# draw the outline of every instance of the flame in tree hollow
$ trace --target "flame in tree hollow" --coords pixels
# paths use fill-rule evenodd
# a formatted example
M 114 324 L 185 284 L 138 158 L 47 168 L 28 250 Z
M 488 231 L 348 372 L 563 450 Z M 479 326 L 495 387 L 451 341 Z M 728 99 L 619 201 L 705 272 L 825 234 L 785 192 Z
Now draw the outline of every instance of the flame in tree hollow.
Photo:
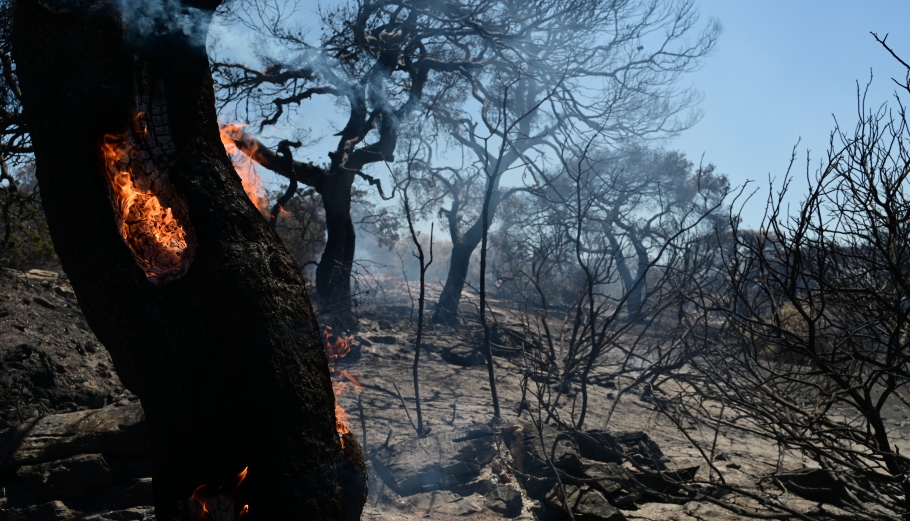
M 170 277 L 180 277 L 188 268 L 192 253 L 192 242 L 187 229 L 179 220 L 173 209 L 182 202 L 163 174 L 158 171 L 148 155 L 140 147 L 140 143 L 147 137 L 147 129 L 142 123 L 143 113 L 139 112 L 134 118 L 132 127 L 120 134 L 107 134 L 103 136 L 100 146 L 104 169 L 109 181 L 119 230 L 124 240 L 130 248 L 136 262 L 143 270 L 149 280 L 154 282 Z

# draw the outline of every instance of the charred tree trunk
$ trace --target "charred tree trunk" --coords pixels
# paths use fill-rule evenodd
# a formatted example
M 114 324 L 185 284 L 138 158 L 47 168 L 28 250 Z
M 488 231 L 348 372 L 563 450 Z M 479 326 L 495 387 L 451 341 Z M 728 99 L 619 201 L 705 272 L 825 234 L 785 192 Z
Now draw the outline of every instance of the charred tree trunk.
M 618 239 L 611 233 L 606 233 L 611 248 L 615 251 L 614 256 L 617 270 L 622 281 L 623 289 L 627 296 L 626 303 L 626 321 L 638 321 L 643 307 L 644 283 L 641 279 L 646 272 L 648 265 L 647 253 L 642 249 L 636 248 L 636 273 L 632 273 L 627 263 L 628 258 L 622 250 Z
M 450 234 L 453 243 L 449 267 L 445 284 L 432 316 L 432 322 L 439 324 L 457 325 L 460 300 L 464 288 L 472 254 L 484 237 L 484 229 L 481 217 L 462 235 L 458 232 L 459 219 L 458 215 L 460 202 L 455 201 L 452 208 L 448 213 Z M 504 199 L 503 195 L 498 191 L 499 177 L 489 177 L 485 190 L 490 193 L 487 209 L 487 223 L 492 222 L 499 205 Z
M 262 166 L 290 180 L 292 187 L 297 183 L 304 183 L 320 194 L 326 217 L 327 238 L 324 251 L 316 270 L 315 284 L 323 318 L 329 321 L 327 325 L 344 329 L 354 327 L 353 305 L 351 287 L 353 263 L 356 245 L 356 233 L 351 214 L 352 200 L 352 190 L 355 174 L 335 163 L 328 169 L 306 162 L 293 161 L 287 141 L 280 144 L 276 153 L 250 135 L 242 133 L 233 137 L 235 145 Z M 285 194 L 293 194 L 290 190 Z
M 37 176 L 55 248 L 92 330 L 110 352 L 122 382 L 142 400 L 152 439 L 156 515 L 159 520 L 191 519 L 200 502 L 191 498 L 200 485 L 213 485 L 194 495 L 214 494 L 210 501 L 234 501 L 233 514 L 249 504 L 248 520 L 357 518 L 364 494 L 342 493 L 343 468 L 353 469 L 362 478 L 362 456 L 349 445 L 344 457 L 335 428 L 333 392 L 317 326 L 300 272 L 272 229 L 248 200 L 219 140 L 211 75 L 203 46 L 204 35 L 162 30 L 169 20 L 161 20 L 154 37 L 132 35 L 112 5 L 21 0 L 15 9 L 13 47 L 36 158 Z M 141 209 L 122 212 L 133 203 L 116 199 L 110 165 L 102 155 L 103 147 L 123 141 L 130 151 L 120 158 L 145 176 L 133 179 L 148 197 L 156 196 L 181 231 L 177 252 L 170 255 L 147 229 Z M 218 497 L 217 485 L 230 484 L 245 466 L 250 470 L 233 498 Z
M 348 328 L 354 326 L 351 287 L 352 270 L 356 244 L 356 236 L 351 214 L 351 192 L 355 175 L 349 173 L 337 172 L 323 178 L 318 190 L 322 196 L 326 219 L 327 238 L 324 252 L 317 267 L 315 283 L 320 305 L 332 319 L 335 327 Z
M 432 317 L 432 322 L 438 324 L 457 325 L 459 305 L 470 264 L 471 255 L 482 239 L 481 223 L 479 219 L 476 224 L 469 229 L 467 233 L 453 242 L 447 278 Z

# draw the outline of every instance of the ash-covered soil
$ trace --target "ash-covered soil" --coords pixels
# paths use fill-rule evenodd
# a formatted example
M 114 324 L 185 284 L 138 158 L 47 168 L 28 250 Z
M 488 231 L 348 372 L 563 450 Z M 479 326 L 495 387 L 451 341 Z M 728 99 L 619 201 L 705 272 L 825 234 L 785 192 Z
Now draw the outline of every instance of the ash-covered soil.
M 72 289 L 63 275 L 52 271 L 32 270 L 27 273 L 3 268 L 0 272 L 0 429 L 17 426 L 30 418 L 47 414 L 100 408 L 108 404 L 135 401 L 136 397 L 127 392 L 116 375 L 109 355 L 90 330 L 82 315 Z
M 838 513 L 836 507 L 785 492 L 768 477 L 777 469 L 779 454 L 773 443 L 700 421 L 675 424 L 656 412 L 656 402 L 670 397 L 642 395 L 638 390 L 623 395 L 606 426 L 607 413 L 625 382 L 613 380 L 607 370 L 593 379 L 601 383 L 591 386 L 586 429 L 607 429 L 612 443 L 641 464 L 616 463 L 572 435 L 547 427 L 537 433 L 531 419 L 539 413 L 532 400 L 522 409 L 522 382 L 529 368 L 519 349 L 503 345 L 495 358 L 496 380 L 502 407 L 502 420 L 493 424 L 488 372 L 479 351 L 481 329 L 426 326 L 419 367 L 422 419 L 429 435 L 418 438 L 413 425 L 417 422 L 412 373 L 416 331 L 407 306 L 388 306 L 364 315 L 354 336 L 352 354 L 337 362 L 334 375 L 350 374 L 362 387 L 346 389 L 339 401 L 349 414 L 350 430 L 361 439 L 370 464 L 370 494 L 362 519 L 415 520 L 569 519 L 560 509 L 549 468 L 558 466 L 578 519 L 715 520 L 749 519 L 714 504 L 711 483 L 719 480 L 689 440 L 715 446 L 713 464 L 727 482 L 759 497 L 776 496 L 796 511 L 820 517 Z M 0 521 L 152 519 L 150 465 L 143 416 L 136 398 L 122 387 L 107 353 L 89 330 L 65 276 L 50 272 L 0 270 Z M 672 500 L 639 490 L 629 476 L 642 479 L 642 467 L 696 480 L 705 497 L 690 499 L 671 489 Z M 810 469 L 812 464 L 791 453 L 783 457 L 783 469 L 794 471 Z M 907 441 L 907 417 L 889 418 L 901 442 Z M 750 498 L 726 496 L 720 498 L 746 510 L 756 506 Z M 570 414 L 579 392 L 568 388 L 563 413 Z M 534 447 L 536 439 L 552 442 L 548 457 Z M 509 328 L 504 312 L 498 317 L 505 329 Z

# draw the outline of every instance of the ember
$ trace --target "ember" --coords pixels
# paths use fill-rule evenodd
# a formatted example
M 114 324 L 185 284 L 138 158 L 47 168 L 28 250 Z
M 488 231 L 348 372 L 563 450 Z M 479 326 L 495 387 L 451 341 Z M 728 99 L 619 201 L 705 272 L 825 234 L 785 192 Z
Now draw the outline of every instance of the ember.
M 241 179 L 244 191 L 260 212 L 267 216 L 270 212 L 269 205 L 264 186 L 256 170 L 256 164 L 251 157 L 259 146 L 252 140 L 250 150 L 242 150 L 238 148 L 234 140 L 239 139 L 242 134 L 244 125 L 236 124 L 225 124 L 220 126 L 221 140 L 234 166 L 235 170 Z
M 336 403 L 335 409 L 336 423 L 336 429 L 341 440 L 342 449 L 344 446 L 343 435 L 350 433 L 349 426 L 349 418 L 345 410 L 338 403 L 340 395 L 346 391 L 361 392 L 363 387 L 359 380 L 360 375 L 355 375 L 346 370 L 341 370 L 338 374 L 338 380 L 333 380 L 332 385 Z M 334 362 L 351 352 L 350 342 L 354 339 L 353 335 L 346 337 L 339 336 L 334 334 L 331 326 L 325 326 L 323 334 L 325 352 L 330 364 L 330 373 L 335 374 Z
M 188 225 L 186 205 L 168 181 L 166 173 L 158 170 L 148 153 L 147 130 L 142 124 L 142 112 L 135 116 L 132 127 L 121 134 L 105 134 L 100 145 L 105 171 L 109 180 L 119 229 L 122 237 L 129 247 L 137 264 L 143 269 L 149 281 L 154 283 L 182 276 L 190 266 L 193 250 L 193 237 Z

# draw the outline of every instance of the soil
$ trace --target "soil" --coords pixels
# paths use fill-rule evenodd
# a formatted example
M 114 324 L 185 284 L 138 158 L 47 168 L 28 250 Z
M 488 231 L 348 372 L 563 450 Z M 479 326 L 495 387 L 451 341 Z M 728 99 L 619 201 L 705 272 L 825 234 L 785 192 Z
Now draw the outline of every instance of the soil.
M 8 269 L 0 271 L 0 431 L 15 427 L 35 416 L 126 405 L 138 400 L 118 381 L 109 356 L 88 328 L 65 275 L 43 271 L 20 272 Z M 336 363 L 335 376 L 346 373 L 362 385 L 358 390 L 350 386 L 338 399 L 349 415 L 350 427 L 368 453 L 415 439 L 416 405 L 412 375 L 415 333 L 407 302 L 386 306 L 380 312 L 364 312 L 354 337 L 352 354 Z M 710 446 L 715 438 L 714 463 L 726 481 L 760 496 L 780 495 L 789 507 L 808 514 L 837 513 L 837 508 L 788 495 L 765 478 L 774 470 L 780 456 L 773 443 L 699 421 L 677 426 L 656 412 L 655 398 L 635 391 L 624 395 L 606 426 L 607 413 L 617 396 L 617 384 L 605 375 L 591 389 L 587 428 L 647 432 L 677 469 L 698 466 L 697 479 L 711 479 L 704 457 L 689 440 L 696 439 Z M 422 420 L 431 437 L 490 422 L 493 418 L 487 368 L 470 355 L 479 343 L 480 328 L 458 329 L 427 325 L 419 367 Z M 401 496 L 391 489 L 371 465 L 369 497 L 362 520 L 462 519 L 481 520 L 502 519 L 502 515 L 489 509 L 489 498 L 477 492 L 461 494 L 446 489 Z M 526 369 L 518 350 L 504 349 L 495 358 L 496 382 L 502 406 L 502 426 L 528 420 L 534 409 L 518 412 L 522 399 L 521 382 Z M 653 520 L 748 519 L 707 500 L 672 503 L 642 502 L 622 510 L 627 519 Z M 564 519 L 562 514 L 529 497 L 518 484 L 510 453 L 505 449 L 476 478 L 497 485 L 512 485 L 522 493 L 522 508 L 516 519 Z M 910 420 L 897 411 L 890 420 L 898 443 L 908 443 Z M 784 468 L 796 471 L 812 466 L 795 454 L 783 455 Z M 152 519 L 150 509 L 141 506 L 130 519 Z M 751 499 L 726 498 L 744 509 L 755 507 Z M 41 505 L 46 509 L 76 508 L 57 502 Z M 134 477 L 135 481 L 150 490 L 148 477 Z M 75 519 L 74 514 L 57 514 L 47 519 Z M 578 390 L 570 389 L 566 400 L 570 405 Z M 388 315 L 390 309 L 408 311 L 393 317 Z M 95 515 L 78 519 L 109 519 Z
M 35 270 L 24 272 L 4 268 L 0 273 L 0 429 L 16 426 L 27 419 L 40 415 L 98 408 L 119 402 L 135 401 L 136 397 L 126 390 L 115 373 L 110 356 L 90 330 L 81 312 L 72 289 L 63 275 L 51 271 Z

